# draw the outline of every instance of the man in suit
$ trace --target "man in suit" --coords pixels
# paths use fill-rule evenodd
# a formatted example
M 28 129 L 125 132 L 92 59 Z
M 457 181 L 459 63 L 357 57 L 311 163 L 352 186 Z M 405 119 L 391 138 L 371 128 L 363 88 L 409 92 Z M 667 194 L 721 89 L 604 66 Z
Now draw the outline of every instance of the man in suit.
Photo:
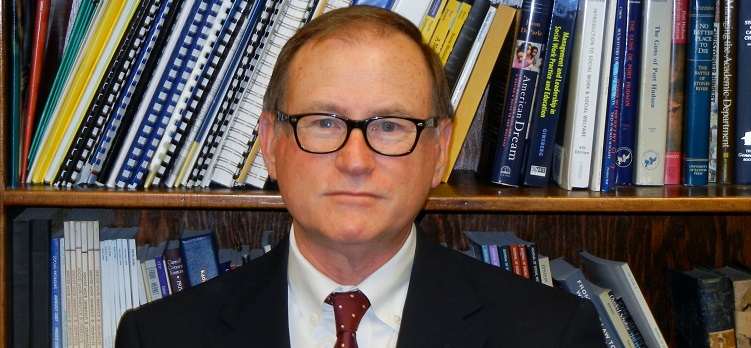
M 271 178 L 275 179 L 293 222 L 289 235 L 267 254 L 242 267 L 187 290 L 124 314 L 116 338 L 119 347 L 195 346 L 200 347 L 326 347 L 355 344 L 361 347 L 602 347 L 604 342 L 595 310 L 589 302 L 500 270 L 437 244 L 416 229 L 414 222 L 431 188 L 440 184 L 446 163 L 453 111 L 442 65 L 433 51 L 422 42 L 420 31 L 407 20 L 391 12 L 363 5 L 332 11 L 303 26 L 280 52 L 264 101 L 259 128 L 260 148 Z M 351 329 L 340 321 L 351 312 L 341 313 L 342 295 L 360 300 L 350 315 L 358 320 Z

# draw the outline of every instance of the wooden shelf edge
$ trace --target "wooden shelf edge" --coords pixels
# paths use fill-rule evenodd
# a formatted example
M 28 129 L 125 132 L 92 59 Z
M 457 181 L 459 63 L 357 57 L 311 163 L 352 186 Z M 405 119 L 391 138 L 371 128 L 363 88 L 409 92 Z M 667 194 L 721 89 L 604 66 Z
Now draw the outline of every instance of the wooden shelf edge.
M 509 188 L 480 185 L 442 184 L 431 192 L 424 208 L 425 212 L 477 212 L 496 213 L 515 212 L 538 213 L 705 213 L 751 213 L 751 187 L 734 187 L 731 192 L 718 193 L 716 188 L 704 188 L 700 191 L 677 187 L 624 187 L 608 193 L 586 191 L 567 191 L 555 187 L 541 188 Z M 3 203 L 6 207 L 43 206 L 152 209 L 216 209 L 285 210 L 285 205 L 277 190 L 241 190 L 219 189 L 195 190 L 140 190 L 90 189 L 60 189 L 49 187 L 32 187 L 28 188 L 8 188 L 4 191 Z

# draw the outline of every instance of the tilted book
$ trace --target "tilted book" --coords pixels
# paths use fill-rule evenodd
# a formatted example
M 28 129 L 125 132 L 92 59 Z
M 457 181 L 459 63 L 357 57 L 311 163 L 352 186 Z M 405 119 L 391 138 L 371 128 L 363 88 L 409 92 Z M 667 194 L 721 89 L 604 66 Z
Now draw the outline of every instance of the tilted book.
M 667 344 L 655 319 L 630 268 L 626 262 L 603 259 L 585 251 L 580 253 L 591 280 L 601 286 L 612 289 L 616 296 L 622 298 L 628 310 L 637 326 L 645 341 L 649 347 L 658 347 L 667 348 Z
M 729 277 L 700 268 L 684 271 L 668 268 L 668 282 L 671 294 L 678 344 L 683 347 L 708 347 L 735 346 L 735 334 L 733 318 L 734 301 L 732 283 Z
M 601 56 L 605 32 L 607 0 L 584 0 L 580 2 L 575 29 L 576 34 L 572 39 L 570 71 L 568 77 L 570 90 L 577 93 L 566 93 L 564 119 L 559 121 L 559 127 L 556 133 L 551 177 L 561 187 L 568 190 L 576 188 L 588 188 L 592 159 L 598 92 L 601 84 L 600 73 L 602 61 Z M 599 57 L 590 55 L 590 52 L 600 52 Z
M 673 8 L 672 2 L 661 0 L 644 0 L 644 7 L 642 48 L 641 59 L 642 63 L 638 107 L 638 115 L 636 125 L 636 141 L 634 149 L 634 185 L 663 185 L 668 112 L 669 107 L 670 65 L 672 12 Z
M 713 29 L 715 6 L 715 0 L 692 0 L 689 4 L 688 21 L 688 38 L 685 94 L 686 98 L 684 114 L 682 167 L 683 177 L 682 183 L 689 186 L 704 186 L 708 184 L 709 146 L 709 124 L 712 81 L 712 61 Z
M 460 74 L 464 66 L 471 49 L 491 5 L 491 0 L 477 0 L 472 7 L 461 29 L 450 53 L 445 63 L 444 68 L 448 81 L 449 88 L 453 90 Z
M 538 88 L 535 94 L 535 104 L 530 119 L 528 138 L 528 143 L 523 170 L 524 184 L 528 186 L 541 187 L 547 186 L 552 169 L 552 162 L 555 138 L 561 116 L 564 109 L 564 96 L 568 88 L 568 73 L 570 69 L 571 51 L 575 30 L 576 17 L 580 4 L 580 0 L 555 0 L 546 46 Z
M 585 277 L 581 269 L 575 267 L 567 261 L 562 258 L 557 258 L 550 261 L 552 278 L 556 287 L 566 292 L 591 301 L 596 309 L 599 316 L 600 321 L 605 344 L 609 347 L 624 347 L 623 343 L 617 334 L 616 330 L 605 306 L 595 295 L 594 291 L 589 281 Z

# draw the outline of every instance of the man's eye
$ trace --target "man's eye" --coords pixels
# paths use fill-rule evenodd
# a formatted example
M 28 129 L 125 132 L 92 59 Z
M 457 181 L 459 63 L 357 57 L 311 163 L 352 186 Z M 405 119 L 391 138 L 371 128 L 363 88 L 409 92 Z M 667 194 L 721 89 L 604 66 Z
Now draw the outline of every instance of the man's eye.
M 387 122 L 383 122 L 378 125 L 378 130 L 384 132 L 393 132 L 397 130 L 398 130 L 399 125 L 393 122 L 385 121 Z
M 332 128 L 334 127 L 334 123 L 333 120 L 329 119 L 322 119 L 317 121 L 317 126 L 320 128 Z

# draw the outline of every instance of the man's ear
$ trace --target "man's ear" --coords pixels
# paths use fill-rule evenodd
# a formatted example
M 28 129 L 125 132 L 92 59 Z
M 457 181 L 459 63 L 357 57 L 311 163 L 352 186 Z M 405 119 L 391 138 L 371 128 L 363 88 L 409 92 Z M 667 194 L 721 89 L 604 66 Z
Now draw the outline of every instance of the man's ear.
M 432 185 L 433 188 L 437 187 L 442 181 L 445 169 L 447 165 L 449 148 L 452 131 L 452 121 L 449 119 L 444 119 L 439 124 L 439 137 L 437 146 L 438 150 Z
M 258 127 L 258 137 L 257 141 L 260 141 L 261 153 L 270 178 L 276 180 L 275 155 L 275 140 L 277 135 L 275 129 L 276 118 L 271 112 L 263 111 L 260 117 Z

